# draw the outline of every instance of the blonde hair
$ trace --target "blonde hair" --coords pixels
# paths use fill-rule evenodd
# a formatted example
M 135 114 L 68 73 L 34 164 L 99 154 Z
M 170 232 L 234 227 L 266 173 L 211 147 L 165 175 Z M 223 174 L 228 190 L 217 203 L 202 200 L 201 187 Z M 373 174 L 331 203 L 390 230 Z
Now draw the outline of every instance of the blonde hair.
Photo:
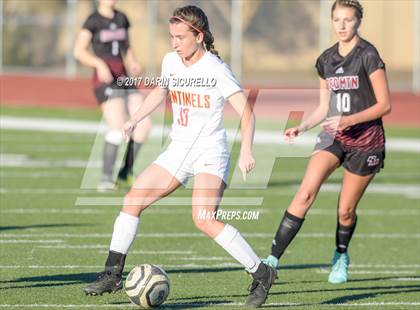
M 358 0 L 336 0 L 332 6 L 331 11 L 331 15 L 332 17 L 333 13 L 337 6 L 344 7 L 349 7 L 355 9 L 356 13 L 356 16 L 360 21 L 363 17 L 363 8 L 362 6 Z
M 214 38 L 210 30 L 208 19 L 206 15 L 202 9 L 196 6 L 189 5 L 175 9 L 172 16 L 169 20 L 170 24 L 178 23 L 182 22 L 189 26 L 194 35 L 197 36 L 201 32 L 203 35 L 203 40 L 206 50 L 219 57 L 218 51 L 214 48 Z

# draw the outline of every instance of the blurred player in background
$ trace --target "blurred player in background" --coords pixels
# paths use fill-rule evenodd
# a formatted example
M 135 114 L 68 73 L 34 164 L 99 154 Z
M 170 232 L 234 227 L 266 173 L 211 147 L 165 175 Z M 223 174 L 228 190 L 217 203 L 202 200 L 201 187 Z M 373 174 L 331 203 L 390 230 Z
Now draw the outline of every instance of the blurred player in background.
M 114 168 L 119 146 L 122 142 L 122 128 L 124 124 L 138 109 L 143 102 L 143 98 L 136 86 L 125 87 L 117 84 L 117 79 L 127 77 L 127 71 L 123 61 L 126 62 L 129 74 L 133 76 L 139 76 L 141 68 L 139 63 L 130 44 L 128 31 L 130 24 L 125 14 L 115 8 L 116 0 L 99 0 L 97 10 L 88 17 L 78 35 L 74 49 L 75 58 L 85 65 L 94 68 L 93 81 L 94 93 L 103 113 L 103 117 L 108 127 L 108 131 L 105 137 L 105 143 L 103 155 L 103 176 L 97 190 L 110 190 L 115 188 L 113 177 Z M 137 128 L 128 144 L 124 159 L 123 165 L 119 171 L 117 183 L 127 182 L 131 187 L 133 181 L 132 172 L 134 160 L 141 146 L 147 137 L 152 124 L 151 118 L 147 116 Z M 88 48 L 92 45 L 93 53 Z
M 316 62 L 316 66 L 320 79 L 321 97 L 320 106 L 303 122 L 297 127 L 287 129 L 285 133 L 286 140 L 290 140 L 321 123 L 323 129 L 317 139 L 317 144 L 308 164 L 305 175 L 298 191 L 285 213 L 274 238 L 270 256 L 264 261 L 274 267 L 278 267 L 278 261 L 299 230 L 322 184 L 334 170 L 343 164 L 344 170 L 338 204 L 336 238 L 336 247 L 332 261 L 332 270 L 327 281 L 331 283 L 343 283 L 347 281 L 349 260 L 348 247 L 357 223 L 356 207 L 368 185 L 384 165 L 385 151 L 385 137 L 381 117 L 391 112 L 390 94 L 385 69 L 385 65 L 374 46 L 360 37 L 358 31 L 363 15 L 362 5 L 357 0 L 336 0 L 332 7 L 332 24 L 338 39 L 337 43 L 322 53 Z
M 172 45 L 175 51 L 167 54 L 162 61 L 162 78 L 171 81 L 166 85 L 155 88 L 146 99 L 144 104 L 124 126 L 125 134 L 128 138 L 139 123 L 163 102 L 168 94 L 171 100 L 173 113 L 173 120 L 170 145 L 137 179 L 130 192 L 126 195 L 123 208 L 115 222 L 108 256 L 105 266 L 105 271 L 98 275 L 98 279 L 83 290 L 86 294 L 95 295 L 119 290 L 122 286 L 121 277 L 127 253 L 137 234 L 140 214 L 149 206 L 161 198 L 166 196 L 187 182 L 188 178 L 194 176 L 194 182 L 192 198 L 192 217 L 197 228 L 214 240 L 247 269 L 252 275 L 253 279 L 246 305 L 252 307 L 257 307 L 264 303 L 268 292 L 276 276 L 276 270 L 264 264 L 234 226 L 227 224 L 210 215 L 218 209 L 226 184 L 230 160 L 226 134 L 223 124 L 224 104 L 228 100 L 241 117 L 241 135 L 242 139 L 239 166 L 244 176 L 256 166 L 252 151 L 255 122 L 254 114 L 238 82 L 227 65 L 220 59 L 213 45 L 214 39 L 209 27 L 207 16 L 199 7 L 187 6 L 175 10 L 170 20 L 170 33 Z

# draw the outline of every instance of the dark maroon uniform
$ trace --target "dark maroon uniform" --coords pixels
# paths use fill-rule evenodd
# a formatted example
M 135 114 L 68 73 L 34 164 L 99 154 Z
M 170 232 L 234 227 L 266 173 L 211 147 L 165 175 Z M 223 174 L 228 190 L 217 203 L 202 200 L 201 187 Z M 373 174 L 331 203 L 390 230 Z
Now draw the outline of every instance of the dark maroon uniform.
M 127 76 L 123 61 L 123 57 L 126 53 L 129 46 L 129 41 L 128 30 L 130 24 L 125 14 L 117 10 L 114 10 L 114 17 L 110 19 L 101 15 L 96 11 L 90 15 L 84 23 L 83 28 L 89 30 L 92 34 L 92 38 L 91 42 L 93 51 L 96 56 L 101 58 L 108 66 L 114 78 L 113 82 L 109 84 L 103 83 L 99 81 L 96 71 L 94 73 L 92 79 L 95 91 L 95 95 L 99 103 L 101 103 L 111 98 L 127 96 L 128 88 L 118 86 L 116 82 L 117 78 Z
M 327 117 L 343 115 L 344 116 L 360 112 L 374 105 L 377 101 L 369 78 L 370 74 L 379 69 L 385 69 L 385 65 L 374 46 L 365 40 L 361 39 L 346 57 L 342 57 L 338 52 L 338 43 L 323 52 L 317 60 L 316 65 L 319 76 L 325 80 L 331 93 L 329 104 L 329 109 Z M 318 137 L 315 149 L 328 151 L 337 156 L 348 171 L 362 176 L 378 172 L 384 166 L 385 150 L 385 136 L 381 118 L 375 120 L 354 125 L 343 131 L 323 130 Z

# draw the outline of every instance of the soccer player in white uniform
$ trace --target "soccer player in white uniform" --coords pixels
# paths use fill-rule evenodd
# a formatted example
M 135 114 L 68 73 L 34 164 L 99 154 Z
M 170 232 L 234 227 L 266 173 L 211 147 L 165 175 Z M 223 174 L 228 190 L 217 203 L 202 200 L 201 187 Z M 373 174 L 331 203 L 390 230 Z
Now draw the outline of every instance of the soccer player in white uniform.
M 225 102 L 228 100 L 241 117 L 241 133 L 242 141 L 240 153 L 239 166 L 244 176 L 256 166 L 252 153 L 252 147 L 255 123 L 255 117 L 238 82 L 227 65 L 220 59 L 213 45 L 214 40 L 209 28 L 207 17 L 199 7 L 187 6 L 175 10 L 169 21 L 171 41 L 174 51 L 164 57 L 162 65 L 162 79 L 170 82 L 154 89 L 130 121 L 125 124 L 123 131 L 127 139 L 131 136 L 137 124 L 155 110 L 169 94 L 173 111 L 172 140 L 166 151 L 137 178 L 134 185 L 125 198 L 122 210 L 116 220 L 104 273 L 100 273 L 97 280 L 84 289 L 86 294 L 93 295 L 116 291 L 122 288 L 121 277 L 127 252 L 136 235 L 139 224 L 139 215 L 150 205 L 185 184 L 189 177 L 194 176 L 194 182 L 192 198 L 192 217 L 197 228 L 214 240 L 247 269 L 254 279 L 250 288 L 250 293 L 246 301 L 247 306 L 258 307 L 265 302 L 269 290 L 276 277 L 275 269 L 264 264 L 237 230 L 230 225 L 209 217 L 199 218 L 198 214 L 209 213 L 217 210 L 227 182 L 230 155 L 227 146 L 226 132 L 223 126 L 223 111 Z

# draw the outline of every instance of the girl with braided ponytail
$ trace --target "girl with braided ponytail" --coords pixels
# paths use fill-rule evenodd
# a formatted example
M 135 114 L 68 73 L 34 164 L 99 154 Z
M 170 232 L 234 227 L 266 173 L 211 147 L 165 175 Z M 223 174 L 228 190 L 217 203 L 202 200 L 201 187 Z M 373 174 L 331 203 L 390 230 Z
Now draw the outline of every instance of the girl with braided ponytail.
M 195 226 L 218 244 L 247 269 L 254 279 L 245 305 L 252 307 L 259 307 L 265 302 L 269 290 L 276 276 L 276 270 L 263 263 L 237 229 L 220 221 L 215 215 L 226 186 L 230 160 L 226 134 L 223 124 L 223 113 L 224 105 L 228 100 L 241 117 L 241 135 L 242 139 L 239 162 L 243 177 L 256 166 L 252 151 L 255 122 L 254 114 L 238 82 L 227 65 L 219 58 L 214 46 L 214 39 L 211 33 L 207 17 L 201 9 L 195 6 L 186 6 L 175 10 L 169 21 L 171 42 L 174 51 L 165 56 L 162 63 L 162 80 L 168 81 L 153 90 L 140 108 L 124 126 L 123 133 L 128 140 L 138 124 L 161 104 L 169 93 L 173 114 L 173 120 L 170 145 L 137 179 L 125 198 L 122 210 L 116 220 L 104 272 L 100 273 L 96 281 L 84 289 L 87 295 L 100 295 L 104 292 L 116 291 L 122 288 L 121 276 L 128 249 L 136 237 L 140 214 L 150 205 L 184 185 L 190 177 L 194 177 L 192 200 L 192 216 Z M 194 85 L 193 81 L 211 80 L 216 82 L 209 85 Z
M 384 165 L 385 151 L 385 136 L 381 117 L 391 112 L 390 94 L 385 71 L 385 65 L 374 46 L 359 36 L 358 31 L 363 15 L 363 8 L 357 0 L 336 0 L 332 7 L 331 15 L 333 28 L 338 38 L 338 42 L 323 52 L 316 62 L 316 66 L 320 79 L 321 98 L 320 105 L 311 115 L 298 126 L 286 130 L 285 138 L 289 141 L 308 130 L 320 124 L 323 129 L 318 137 L 315 149 L 309 161 L 306 172 L 299 189 L 284 215 L 272 243 L 271 253 L 265 262 L 274 267 L 278 267 L 278 261 L 299 230 L 309 209 L 312 205 L 324 181 L 342 164 L 344 170 L 341 189 L 339 195 L 337 213 L 336 246 L 332 261 L 332 269 L 327 280 L 331 283 L 345 283 L 348 278 L 348 267 L 350 260 L 347 250 L 357 223 L 356 210 L 358 203 L 369 184 Z

